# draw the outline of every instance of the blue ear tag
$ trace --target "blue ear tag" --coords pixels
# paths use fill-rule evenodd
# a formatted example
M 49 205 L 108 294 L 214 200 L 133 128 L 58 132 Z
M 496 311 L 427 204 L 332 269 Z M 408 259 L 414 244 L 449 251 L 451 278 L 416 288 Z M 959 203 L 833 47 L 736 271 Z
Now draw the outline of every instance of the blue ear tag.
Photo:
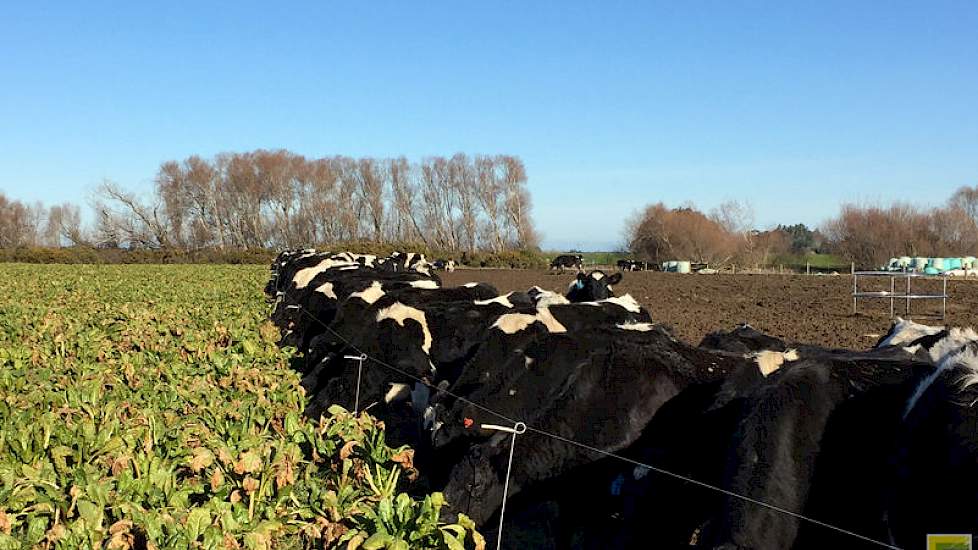
M 582 289 L 584 288 L 584 284 L 582 280 L 578 279 L 575 286 L 578 289 Z

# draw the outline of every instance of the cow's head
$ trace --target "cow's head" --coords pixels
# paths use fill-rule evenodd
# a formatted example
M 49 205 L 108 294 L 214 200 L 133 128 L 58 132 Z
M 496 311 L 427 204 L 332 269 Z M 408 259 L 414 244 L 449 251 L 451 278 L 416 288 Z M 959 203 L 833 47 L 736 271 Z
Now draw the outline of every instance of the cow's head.
M 616 284 L 622 280 L 622 273 L 616 273 L 610 276 L 599 270 L 596 270 L 588 273 L 580 272 L 570 285 L 566 297 L 571 302 L 584 302 L 604 300 L 615 296 L 613 292 L 612 285 Z
M 895 321 L 891 324 L 889 331 L 881 337 L 873 348 L 882 348 L 894 346 L 912 346 L 919 340 L 929 336 L 944 336 L 940 333 L 945 332 L 944 327 L 930 326 L 917 323 L 897 317 Z M 926 347 L 929 348 L 934 342 L 930 342 Z M 922 344 L 925 342 L 918 342 Z

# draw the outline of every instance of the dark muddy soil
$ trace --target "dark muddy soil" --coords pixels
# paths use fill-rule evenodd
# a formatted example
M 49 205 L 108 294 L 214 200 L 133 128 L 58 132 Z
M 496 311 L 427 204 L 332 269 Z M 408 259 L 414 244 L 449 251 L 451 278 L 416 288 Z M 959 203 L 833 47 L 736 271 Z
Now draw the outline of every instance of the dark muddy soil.
M 851 276 L 757 275 L 687 275 L 651 272 L 629 272 L 615 289 L 617 295 L 629 293 L 647 308 L 656 321 L 672 326 L 675 334 L 690 343 L 698 344 L 704 335 L 715 330 L 729 330 L 739 323 L 747 322 L 757 329 L 788 341 L 851 349 L 864 349 L 872 346 L 890 325 L 889 299 L 859 300 L 857 316 L 852 314 L 852 280 Z M 446 286 L 473 281 L 492 283 L 502 292 L 527 289 L 532 285 L 563 292 L 575 275 L 570 270 L 561 275 L 540 270 L 458 270 L 453 273 L 440 273 Z M 963 326 L 975 324 L 978 310 L 978 280 L 952 280 L 947 283 L 949 296 L 946 322 L 932 315 L 940 313 L 940 301 L 915 301 L 912 305 L 913 319 L 929 324 Z M 913 292 L 939 293 L 940 281 L 914 279 Z M 889 290 L 889 280 L 879 279 L 865 284 L 866 290 Z M 894 309 L 897 315 L 903 315 L 905 302 L 897 301 Z M 905 282 L 897 280 L 897 289 Z M 865 286 L 860 278 L 860 291 Z

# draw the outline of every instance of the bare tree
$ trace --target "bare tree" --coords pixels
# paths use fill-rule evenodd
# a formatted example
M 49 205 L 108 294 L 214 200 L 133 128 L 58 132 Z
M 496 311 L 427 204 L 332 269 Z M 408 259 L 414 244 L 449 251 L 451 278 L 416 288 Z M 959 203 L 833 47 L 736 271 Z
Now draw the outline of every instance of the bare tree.
M 531 222 L 531 204 L 523 162 L 514 156 L 468 156 L 459 152 L 450 159 L 435 156 L 413 164 L 403 157 L 392 159 L 333 157 L 309 159 L 285 150 L 259 150 L 243 153 L 221 153 L 210 159 L 193 156 L 161 163 L 155 176 L 153 193 L 144 197 L 106 180 L 93 196 L 94 221 L 91 236 L 82 226 L 79 209 L 67 203 L 49 208 L 0 199 L 0 246 L 52 245 L 93 243 L 108 246 L 197 249 L 211 247 L 292 247 L 354 241 L 367 237 L 379 242 L 419 240 L 435 248 L 462 251 L 537 246 L 538 237 Z
M 526 187 L 527 182 L 525 168 L 522 162 L 519 158 L 511 156 L 502 156 L 497 160 L 501 163 L 502 175 L 502 182 L 505 196 L 504 206 L 509 224 L 514 236 L 513 244 L 515 248 L 535 248 L 538 244 L 538 239 L 530 216 L 531 204 L 529 192 Z
M 162 198 L 157 195 L 152 203 L 144 205 L 135 194 L 124 190 L 113 182 L 106 180 L 99 187 L 97 193 L 107 203 L 105 207 L 105 222 L 114 225 L 113 235 L 120 236 L 131 246 L 153 248 L 170 248 L 174 244 L 171 239 L 171 222 L 165 215 L 165 209 Z
M 449 161 L 449 181 L 459 212 L 459 219 L 462 231 L 460 245 L 469 252 L 474 252 L 476 248 L 478 235 L 477 188 L 477 177 L 474 169 L 466 155 L 458 153 Z
M 475 160 L 477 174 L 475 183 L 476 187 L 476 197 L 480 206 L 485 219 L 487 238 L 490 248 L 495 251 L 501 250 L 504 246 L 500 218 L 500 196 L 503 192 L 497 172 L 497 164 L 494 158 L 487 156 L 477 156 Z
M 0 193 L 0 247 L 9 248 L 31 245 L 34 240 L 35 229 L 31 227 L 31 217 L 26 206 L 21 201 L 11 201 L 4 195 Z
M 388 173 L 390 177 L 394 206 L 397 216 L 397 228 L 395 232 L 397 238 L 409 241 L 417 238 L 428 244 L 426 235 L 419 225 L 416 209 L 415 195 L 417 191 L 417 185 L 411 178 L 411 168 L 407 160 L 402 157 L 388 161 Z
M 352 174 L 356 180 L 359 192 L 371 223 L 372 235 L 373 240 L 379 242 L 383 240 L 383 223 L 385 216 L 384 187 L 384 179 L 378 163 L 373 158 L 363 158 L 358 161 L 356 169 Z
M 716 222 L 738 242 L 739 251 L 735 254 L 740 257 L 740 262 L 756 266 L 766 260 L 766 253 L 757 254 L 757 237 L 759 233 L 755 230 L 754 225 L 755 220 L 753 207 L 746 201 L 729 200 L 723 202 L 711 211 L 710 218 Z
M 50 208 L 47 218 L 45 233 L 48 246 L 60 246 L 64 242 L 69 246 L 77 246 L 90 245 L 89 241 L 82 228 L 81 211 L 79 206 L 65 202 L 60 205 L 55 205 Z
M 689 205 L 671 210 L 661 203 L 648 206 L 637 218 L 628 223 L 632 231 L 629 240 L 632 251 L 641 256 L 657 263 L 667 260 L 687 260 L 717 264 L 727 263 L 737 251 L 737 237 L 729 232 L 722 224 Z
M 974 226 L 978 228 L 978 186 L 973 187 L 963 186 L 954 193 L 949 200 L 946 211 L 951 212 L 955 212 L 954 217 L 960 220 L 960 214 L 967 216 L 972 220 Z M 978 239 L 978 235 L 961 236 L 964 242 L 974 239 Z M 964 249 L 969 249 L 973 250 L 974 248 L 967 248 L 963 241 L 960 246 Z
M 425 226 L 431 234 L 433 244 L 441 248 L 454 248 L 449 228 L 452 223 L 450 216 L 450 206 L 446 204 L 449 199 L 444 192 L 444 159 L 438 158 L 429 158 L 422 162 L 420 168 L 420 182 L 422 202 L 422 217 Z
M 942 221 L 935 223 L 934 216 L 943 214 L 927 211 L 906 203 L 894 203 L 887 207 L 873 205 L 865 206 L 850 204 L 843 205 L 838 216 L 825 222 L 823 229 L 834 250 L 862 267 L 878 267 L 892 256 L 927 256 L 946 253 L 965 254 L 974 250 L 959 250 L 952 252 L 944 239 L 950 234 L 961 233 L 961 222 L 968 217 L 963 210 L 957 209 L 953 227 Z M 967 239 L 954 238 L 965 243 Z

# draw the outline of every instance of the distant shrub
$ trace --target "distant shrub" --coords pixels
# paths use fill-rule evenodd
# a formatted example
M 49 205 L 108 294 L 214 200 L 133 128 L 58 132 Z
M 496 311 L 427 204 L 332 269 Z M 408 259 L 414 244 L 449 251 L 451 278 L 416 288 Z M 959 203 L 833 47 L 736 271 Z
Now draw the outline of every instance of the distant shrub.
M 0 249 L 0 263 L 71 264 L 269 264 L 279 251 L 271 249 L 200 249 L 196 250 L 97 248 L 79 246 L 62 248 L 16 248 Z M 457 263 L 473 267 L 530 268 L 547 266 L 547 260 L 537 251 L 523 250 L 465 253 L 436 249 L 421 243 L 381 243 L 366 241 L 352 241 L 317 247 L 319 251 L 349 251 L 354 253 L 387 256 L 396 251 L 423 253 L 429 260 L 442 259 L 453 259 Z
M 470 267 L 523 269 L 544 267 L 548 265 L 547 259 L 539 252 L 527 250 L 513 250 L 511 251 L 466 253 L 462 255 L 462 264 Z

